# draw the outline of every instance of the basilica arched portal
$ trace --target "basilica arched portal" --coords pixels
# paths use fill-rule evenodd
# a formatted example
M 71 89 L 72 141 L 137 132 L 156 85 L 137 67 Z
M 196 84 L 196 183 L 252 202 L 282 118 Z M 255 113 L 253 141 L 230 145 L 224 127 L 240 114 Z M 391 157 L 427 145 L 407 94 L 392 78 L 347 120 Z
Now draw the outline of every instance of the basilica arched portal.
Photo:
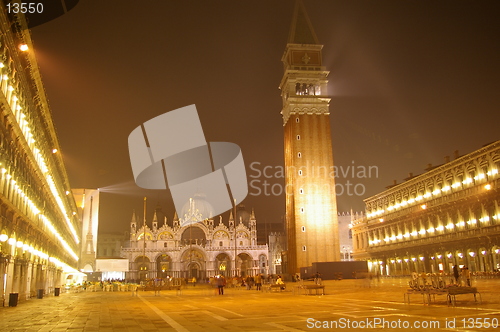
M 228 254 L 225 253 L 221 253 L 216 256 L 215 265 L 215 272 L 216 274 L 220 274 L 224 276 L 230 276 L 231 274 L 231 267 L 232 269 L 231 259 Z
M 186 278 L 192 278 L 194 277 L 198 279 L 206 277 L 206 259 L 203 253 L 200 249 L 191 246 L 185 250 L 181 257 L 181 277 Z
M 150 261 L 148 257 L 146 256 L 138 256 L 135 260 L 135 271 L 136 269 L 138 279 L 142 281 L 152 277 L 152 276 L 149 275 L 150 265 Z
M 156 261 L 156 265 L 157 277 L 164 278 L 168 277 L 173 275 L 172 270 L 172 260 L 170 256 L 166 254 L 162 254 L 157 257 Z

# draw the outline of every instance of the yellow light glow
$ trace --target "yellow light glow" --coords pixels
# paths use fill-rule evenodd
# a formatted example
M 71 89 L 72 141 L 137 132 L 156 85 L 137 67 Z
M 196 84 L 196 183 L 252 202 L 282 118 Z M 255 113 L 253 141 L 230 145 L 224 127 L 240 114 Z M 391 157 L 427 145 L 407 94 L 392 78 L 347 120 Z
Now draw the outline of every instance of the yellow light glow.
M 426 209 L 427 207 L 424 203 L 422 206 L 421 204 L 421 209 Z
M 490 190 L 492 188 L 490 184 L 487 184 L 483 187 L 487 190 Z
M 6 242 L 8 240 L 8 236 L 5 234 L 1 234 L 0 237 L 0 241 L 2 242 Z
M 483 173 L 481 173 L 474 177 L 475 180 L 480 180 L 485 178 L 485 174 Z
M 52 153 L 57 153 L 58 151 L 55 147 L 52 151 Z
M 486 216 L 484 217 L 479 219 L 480 222 L 486 222 L 490 220 L 489 217 L 490 216 Z
M 20 50 L 24 52 L 28 51 L 29 49 L 28 45 L 26 44 L 21 44 L 19 47 Z

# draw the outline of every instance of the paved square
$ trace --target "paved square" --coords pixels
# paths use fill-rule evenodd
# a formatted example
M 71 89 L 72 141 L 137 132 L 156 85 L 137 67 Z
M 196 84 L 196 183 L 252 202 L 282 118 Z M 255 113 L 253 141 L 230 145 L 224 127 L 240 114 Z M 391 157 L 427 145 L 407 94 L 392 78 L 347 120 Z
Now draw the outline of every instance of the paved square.
M 57 297 L 52 296 L 20 302 L 17 307 L 0 307 L 0 331 L 181 331 L 308 331 L 332 329 L 336 330 L 373 329 L 380 331 L 406 330 L 415 331 L 425 329 L 429 331 L 496 331 L 500 325 L 500 279 L 478 279 L 475 283 L 482 295 L 482 303 L 476 303 L 472 294 L 457 295 L 457 306 L 448 306 L 445 295 L 436 296 L 431 305 L 423 304 L 421 295 L 412 295 L 411 304 L 404 303 L 403 297 L 408 279 L 402 278 L 374 280 L 370 286 L 365 280 L 325 281 L 327 295 L 297 295 L 292 292 L 293 283 L 287 283 L 287 291 L 269 293 L 251 290 L 228 288 L 223 296 L 219 296 L 213 289 L 199 285 L 183 289 L 180 295 L 173 291 L 162 291 L 158 297 L 152 292 L 139 292 L 137 297 L 128 292 L 101 292 L 64 293 Z

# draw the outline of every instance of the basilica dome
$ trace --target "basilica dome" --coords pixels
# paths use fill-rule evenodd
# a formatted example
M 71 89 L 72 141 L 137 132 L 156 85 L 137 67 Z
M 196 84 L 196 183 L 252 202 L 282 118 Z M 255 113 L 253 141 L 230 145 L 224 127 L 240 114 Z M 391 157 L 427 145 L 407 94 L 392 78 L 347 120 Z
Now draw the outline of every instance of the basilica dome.
M 250 217 L 250 213 L 245 209 L 245 205 L 241 204 L 237 205 L 236 214 L 235 224 L 238 225 L 241 221 L 245 226 L 249 226 Z
M 197 194 L 192 198 L 184 205 L 179 216 L 181 226 L 185 226 L 194 223 L 209 219 L 214 217 L 214 210 L 210 203 L 205 199 L 205 195 L 201 194 Z

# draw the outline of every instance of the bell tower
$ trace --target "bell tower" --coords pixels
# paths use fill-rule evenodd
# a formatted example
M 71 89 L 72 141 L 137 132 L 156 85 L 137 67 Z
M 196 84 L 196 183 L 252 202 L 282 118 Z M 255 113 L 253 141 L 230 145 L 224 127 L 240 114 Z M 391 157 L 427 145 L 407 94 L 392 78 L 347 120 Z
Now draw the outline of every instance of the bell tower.
M 330 126 L 329 101 L 327 87 L 329 71 L 322 65 L 322 46 L 318 41 L 302 2 L 298 0 L 295 6 L 289 37 L 282 60 L 284 67 L 284 75 L 280 85 L 283 107 L 281 113 L 283 118 L 284 134 L 286 197 L 286 226 L 288 242 L 287 261 L 287 273 L 299 273 L 299 268 L 311 266 L 313 262 L 328 262 L 340 260 L 337 212 Z

